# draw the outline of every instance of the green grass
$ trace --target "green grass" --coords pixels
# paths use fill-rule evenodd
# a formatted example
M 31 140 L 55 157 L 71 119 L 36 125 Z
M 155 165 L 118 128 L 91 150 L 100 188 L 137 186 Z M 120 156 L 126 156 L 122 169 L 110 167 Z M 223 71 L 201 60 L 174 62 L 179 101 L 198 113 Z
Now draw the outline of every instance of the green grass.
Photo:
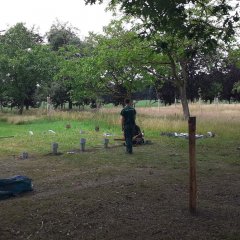
M 81 112 L 73 115 L 69 113 L 57 114 L 51 117 L 38 117 L 36 118 L 24 116 L 22 119 L 18 116 L 0 115 L 0 137 L 14 136 L 14 138 L 0 138 L 1 144 L 0 149 L 2 153 L 9 154 L 17 154 L 23 151 L 27 151 L 40 154 L 41 153 L 45 154 L 49 152 L 51 147 L 52 142 L 59 142 L 59 151 L 65 152 L 74 149 L 78 149 L 80 138 L 87 138 L 87 146 L 91 148 L 102 145 L 104 133 L 110 133 L 114 136 L 107 137 L 110 139 L 110 145 L 115 145 L 113 138 L 121 137 L 120 118 L 119 112 L 103 112 L 105 111 L 91 114 Z M 226 143 L 234 145 L 240 137 L 239 122 L 234 119 L 229 123 L 229 119 L 225 121 L 219 121 L 220 118 L 215 120 L 205 119 L 200 116 L 197 119 L 197 128 L 196 132 L 200 134 L 205 134 L 209 131 L 216 133 L 216 137 L 211 139 L 198 140 L 200 145 L 208 144 L 208 146 L 215 146 L 225 148 Z M 164 116 L 160 112 L 160 117 L 146 113 L 142 114 L 140 110 L 138 110 L 137 122 L 145 133 L 145 138 L 154 139 L 167 142 L 172 140 L 165 137 L 160 137 L 162 132 L 188 132 L 187 122 L 177 117 L 175 119 L 172 115 Z M 174 139 L 184 146 L 187 141 L 183 139 Z M 95 132 L 95 126 L 99 126 L 100 132 Z M 67 129 L 66 125 L 71 124 L 71 128 Z M 57 134 L 52 134 L 49 130 L 53 130 Z M 28 133 L 30 131 L 34 132 L 32 136 Z M 84 134 L 80 134 L 80 130 L 84 131 Z M 10 123 L 15 121 L 15 124 Z
M 151 100 L 153 101 L 147 100 L 139 100 L 141 101 L 137 101 L 135 105 L 137 107 L 158 107 L 158 101 Z M 161 103 L 160 105 L 162 105 Z
M 50 151 L 51 143 L 54 142 L 59 142 L 59 151 L 65 151 L 80 148 L 80 138 L 87 138 L 87 145 L 92 147 L 102 143 L 104 138 L 104 133 L 113 133 L 118 136 L 120 135 L 120 131 L 115 128 L 114 126 L 110 126 L 105 123 L 97 122 L 93 120 L 89 121 L 85 120 L 80 122 L 81 121 L 71 121 L 55 120 L 41 119 L 29 123 L 18 125 L 10 124 L 6 122 L 0 121 L 0 137 L 14 136 L 14 138 L 1 138 L 1 146 L 0 148 L 2 153 L 16 154 L 19 152 L 28 150 L 29 152 L 38 153 L 46 153 Z M 100 132 L 95 132 L 95 127 L 97 124 L 100 128 Z M 66 127 L 67 123 L 71 125 L 71 128 L 67 129 Z M 84 133 L 80 135 L 80 130 L 84 131 Z M 33 135 L 30 135 L 29 131 L 33 131 Z M 55 134 L 52 133 L 48 130 L 53 130 Z
M 135 101 L 135 106 L 138 107 L 158 107 L 158 102 L 154 100 L 138 100 L 140 101 Z M 106 104 L 105 103 L 104 108 L 112 108 L 115 106 L 112 104 Z M 163 103 L 159 104 L 162 105 L 162 104 Z

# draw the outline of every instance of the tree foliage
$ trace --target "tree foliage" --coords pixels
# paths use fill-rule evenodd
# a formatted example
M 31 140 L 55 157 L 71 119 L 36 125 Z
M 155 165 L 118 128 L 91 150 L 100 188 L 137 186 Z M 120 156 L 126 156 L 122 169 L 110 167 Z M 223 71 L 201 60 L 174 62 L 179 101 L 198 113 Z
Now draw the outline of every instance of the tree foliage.
M 75 32 L 75 29 L 71 26 L 68 25 L 68 23 L 62 23 L 58 21 L 57 22 L 57 23 L 52 25 L 49 32 L 47 34 L 47 38 L 50 45 L 54 51 L 60 50 L 58 49 L 62 47 L 64 46 L 71 45 L 81 46 L 81 43 L 80 39 Z
M 216 52 L 219 46 L 226 42 L 228 45 L 235 33 L 235 26 L 239 19 L 237 12 L 233 14 L 234 8 L 231 4 L 234 1 L 218 0 L 175 0 L 171 1 L 157 0 L 136 1 L 120 0 L 110 0 L 110 7 L 120 6 L 120 9 L 127 15 L 133 16 L 141 21 L 141 26 L 139 29 L 139 35 L 148 39 L 154 39 L 155 43 L 155 51 L 158 53 L 164 53 L 169 59 L 173 77 L 176 85 L 179 89 L 185 119 L 190 116 L 187 100 L 186 90 L 189 79 L 189 65 L 199 53 L 207 54 Z M 101 3 L 103 0 L 84 0 L 88 4 L 93 4 L 97 2 Z
M 96 34 L 92 33 L 83 42 L 79 38 L 75 30 L 67 24 L 58 23 L 52 26 L 47 34 L 49 42 L 43 44 L 41 36 L 35 32 L 34 28 L 29 30 L 22 23 L 18 23 L 0 36 L 0 105 L 11 105 L 19 108 L 21 114 L 24 107 L 36 106 L 38 102 L 44 101 L 49 95 L 55 107 L 62 106 L 68 101 L 70 109 L 73 104 L 80 105 L 105 101 L 120 105 L 125 97 L 131 97 L 139 99 L 150 95 L 149 90 L 150 88 L 155 98 L 167 104 L 173 103 L 176 98 L 180 98 L 182 103 L 185 117 L 190 116 L 187 100 L 193 101 L 200 98 L 206 101 L 211 101 L 215 98 L 231 101 L 232 99 L 239 100 L 239 65 L 240 59 L 239 48 L 234 48 L 230 51 L 235 29 L 235 24 L 238 20 L 237 14 L 229 15 L 232 10 L 225 1 L 221 1 L 222 6 L 214 5 L 212 1 L 180 1 L 160 1 L 163 5 L 158 5 L 158 1 L 110 1 L 112 6 L 118 3 L 126 13 L 134 16 L 139 19 L 127 17 L 113 21 L 104 28 L 103 34 Z M 180 13 L 170 19 L 171 14 Z M 163 16 L 159 13 L 165 8 Z M 130 8 L 135 5 L 136 9 Z
M 19 23 L 9 29 L 1 39 L 0 52 L 0 70 L 2 78 L 1 79 L 5 89 L 5 95 L 12 106 L 16 106 L 19 108 L 19 112 L 22 113 L 24 105 L 27 107 L 35 105 L 34 98 L 36 90 L 38 85 L 41 86 L 42 82 L 49 78 L 51 75 L 53 67 L 51 69 L 53 62 L 48 50 L 45 46 L 39 45 L 39 36 L 26 28 L 23 24 Z

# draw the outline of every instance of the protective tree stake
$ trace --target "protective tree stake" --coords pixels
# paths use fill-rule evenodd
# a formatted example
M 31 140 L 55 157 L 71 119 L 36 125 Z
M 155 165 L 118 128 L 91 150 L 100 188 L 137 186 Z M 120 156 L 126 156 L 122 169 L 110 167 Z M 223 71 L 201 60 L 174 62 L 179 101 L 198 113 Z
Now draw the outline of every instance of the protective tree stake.
M 196 132 L 196 117 L 189 117 L 188 123 L 189 131 L 189 176 L 189 209 L 191 213 L 195 214 L 196 212 L 196 205 L 197 193 L 196 174 L 196 140 L 195 136 Z

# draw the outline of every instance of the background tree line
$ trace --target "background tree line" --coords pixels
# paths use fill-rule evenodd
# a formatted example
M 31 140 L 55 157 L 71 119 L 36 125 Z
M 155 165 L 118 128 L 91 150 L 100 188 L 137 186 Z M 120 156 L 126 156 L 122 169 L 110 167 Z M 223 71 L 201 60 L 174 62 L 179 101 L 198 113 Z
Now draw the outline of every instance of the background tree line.
M 239 63 L 240 49 L 236 43 L 238 20 L 237 10 L 233 15 L 235 8 L 222 1 L 222 5 L 214 5 L 209 0 L 207 6 L 204 1 L 193 1 L 193 5 L 185 4 L 181 1 L 171 1 L 170 5 L 159 4 L 162 1 L 149 1 L 150 5 L 155 4 L 154 8 L 141 5 L 141 1 L 133 8 L 130 0 L 128 5 L 121 6 L 127 16 L 119 20 L 114 20 L 104 28 L 103 34 L 90 33 L 88 37 L 82 40 L 78 37 L 76 29 L 65 23 L 56 22 L 44 36 L 40 36 L 34 29 L 27 29 L 23 23 L 16 24 L 0 35 L 0 107 L 17 107 L 22 114 L 24 108 L 37 107 L 50 96 L 53 104 L 56 108 L 68 103 L 69 109 L 75 105 L 79 106 L 90 105 L 94 107 L 101 103 L 107 103 L 122 104 L 125 97 L 131 97 L 135 99 L 151 99 L 160 100 L 166 104 L 172 104 L 177 99 L 181 100 L 185 117 L 190 116 L 187 102 L 199 99 L 212 102 L 216 96 L 219 100 L 240 101 L 240 74 Z M 115 2 L 121 5 L 121 1 L 114 1 L 109 4 L 114 8 Z M 161 11 L 165 11 L 166 15 L 160 15 Z M 135 21 L 140 17 L 142 21 Z M 165 19 L 168 13 L 170 18 Z M 85 1 L 92 3 L 96 1 Z

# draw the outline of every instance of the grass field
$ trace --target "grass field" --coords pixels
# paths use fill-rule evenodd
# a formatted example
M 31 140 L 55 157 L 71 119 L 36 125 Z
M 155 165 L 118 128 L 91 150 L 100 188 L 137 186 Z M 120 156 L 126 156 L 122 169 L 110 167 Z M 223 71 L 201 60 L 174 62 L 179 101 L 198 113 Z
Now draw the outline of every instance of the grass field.
M 0 175 L 2 179 L 15 175 L 26 175 L 32 179 L 35 191 L 0 202 L 1 221 L 0 228 L 0 240 L 21 239 L 116 239 L 120 240 L 131 239 L 224 239 L 235 240 L 240 239 L 240 148 L 240 105 L 190 105 L 192 115 L 197 116 L 197 133 L 204 134 L 210 131 L 215 133 L 215 138 L 198 139 L 196 144 L 197 150 L 197 184 L 198 194 L 196 215 L 190 215 L 188 208 L 188 181 L 189 176 L 188 143 L 186 139 L 162 136 L 161 132 L 187 132 L 187 122 L 183 120 L 180 106 L 160 107 L 137 107 L 137 122 L 145 132 L 145 139 L 151 140 L 153 144 L 134 147 L 134 155 L 126 155 L 121 142 L 115 142 L 113 138 L 122 136 L 120 129 L 119 108 L 110 108 L 102 109 L 98 112 L 55 112 L 48 116 L 33 112 L 23 117 L 10 114 L 0 114 Z M 51 142 L 59 142 L 59 155 L 51 155 Z M 80 138 L 87 138 L 86 152 L 79 152 L 79 144 Z M 102 143 L 105 133 L 111 133 L 109 148 L 105 149 Z M 18 157 L 24 151 L 29 152 L 29 158 L 24 160 Z M 95 126 L 99 126 L 100 132 L 95 132 Z M 71 128 L 67 129 L 66 124 L 71 124 Z M 85 132 L 80 135 L 80 130 Z M 33 136 L 28 132 L 33 131 Z M 53 130 L 55 134 L 48 131 Z

